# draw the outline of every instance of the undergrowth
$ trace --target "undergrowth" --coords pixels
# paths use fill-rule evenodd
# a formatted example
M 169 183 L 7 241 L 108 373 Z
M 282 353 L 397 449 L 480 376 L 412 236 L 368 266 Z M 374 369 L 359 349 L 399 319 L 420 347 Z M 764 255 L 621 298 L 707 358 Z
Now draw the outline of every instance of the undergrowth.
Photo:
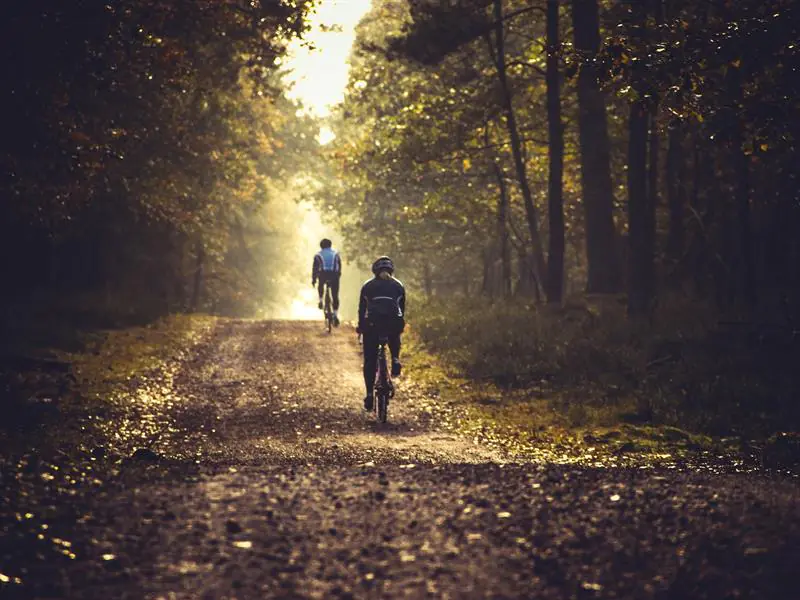
M 519 303 L 492 304 L 481 301 L 433 300 L 414 311 L 413 330 L 427 349 L 441 356 L 460 376 L 497 385 L 516 398 L 545 399 L 573 428 L 622 422 L 666 424 L 715 435 L 737 435 L 764 438 L 777 431 L 797 430 L 800 419 L 797 394 L 800 350 L 790 330 L 742 323 L 721 323 L 713 312 L 694 306 L 663 306 L 650 321 L 633 322 L 626 317 L 623 303 L 614 299 L 579 301 L 557 308 Z

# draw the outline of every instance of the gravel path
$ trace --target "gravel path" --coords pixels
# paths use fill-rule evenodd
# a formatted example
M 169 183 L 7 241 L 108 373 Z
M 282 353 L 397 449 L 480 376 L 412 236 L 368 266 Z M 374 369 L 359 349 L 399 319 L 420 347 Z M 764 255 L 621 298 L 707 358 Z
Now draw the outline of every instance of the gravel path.
M 399 389 L 386 426 L 379 426 L 361 410 L 360 356 L 353 331 L 343 328 L 328 338 L 318 323 L 222 321 L 193 355 L 182 362 L 171 383 L 169 410 L 162 416 L 169 424 L 152 459 L 131 465 L 116 482 L 76 496 L 76 518 L 69 528 L 76 558 L 30 567 L 25 586 L 0 588 L 18 597 L 126 598 L 798 598 L 800 590 L 794 576 L 800 561 L 800 502 L 797 482 L 749 475 L 726 475 L 662 469 L 590 469 L 566 465 L 518 463 L 451 433 L 436 430 L 429 402 Z

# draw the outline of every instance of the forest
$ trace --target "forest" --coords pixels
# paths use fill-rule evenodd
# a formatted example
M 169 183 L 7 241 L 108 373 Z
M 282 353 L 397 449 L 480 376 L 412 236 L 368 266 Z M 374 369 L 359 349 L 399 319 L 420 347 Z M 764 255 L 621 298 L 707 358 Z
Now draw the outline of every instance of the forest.
M 332 123 L 337 139 L 323 150 L 332 173 L 321 195 L 334 199 L 340 225 L 359 254 L 386 252 L 402 261 L 403 273 L 425 299 L 409 318 L 421 337 L 471 377 L 513 388 L 569 390 L 562 405 L 578 424 L 591 420 L 592 407 L 628 418 L 686 424 L 717 433 L 768 432 L 797 422 L 798 320 L 800 316 L 799 193 L 797 175 L 799 56 L 797 3 L 782 1 L 546 1 L 403 2 L 378 0 L 361 25 L 348 92 Z
M 312 168 L 318 126 L 300 115 L 286 98 L 279 72 L 288 41 L 303 33 L 306 3 L 133 0 L 112 3 L 88 0 L 67 3 L 39 0 L 6 4 L 2 10 L 3 124 L 0 151 L 3 179 L 0 183 L 0 242 L 5 283 L 0 303 L 16 313 L 34 304 L 92 324 L 99 314 L 110 323 L 152 318 L 174 311 L 204 311 L 232 314 L 255 311 L 287 267 L 264 263 L 277 247 L 293 244 L 292 214 L 270 214 L 269 200 L 291 193 L 291 180 L 299 163 Z
M 304 1 L 120 0 L 7 2 L 2 10 L 3 134 L 0 138 L 0 253 L 5 283 L 0 298 L 6 355 L 32 339 L 26 323 L 52 328 L 118 327 L 183 312 L 254 317 L 285 300 L 286 281 L 305 276 L 307 256 L 287 261 L 297 246 L 297 202 L 312 199 L 341 234 L 343 251 L 363 268 L 380 253 L 392 255 L 409 293 L 409 330 L 462 374 L 512 390 L 549 390 L 578 425 L 609 406 L 616 417 L 681 424 L 716 433 L 768 434 L 795 427 L 800 419 L 796 393 L 800 307 L 800 193 L 797 180 L 800 82 L 799 7 L 789 0 L 451 0 L 376 0 L 358 28 L 345 99 L 328 119 L 314 118 L 289 99 L 281 67 L 289 41 L 303 35 L 310 4 Z M 317 134 L 323 124 L 336 134 L 332 142 L 320 145 Z

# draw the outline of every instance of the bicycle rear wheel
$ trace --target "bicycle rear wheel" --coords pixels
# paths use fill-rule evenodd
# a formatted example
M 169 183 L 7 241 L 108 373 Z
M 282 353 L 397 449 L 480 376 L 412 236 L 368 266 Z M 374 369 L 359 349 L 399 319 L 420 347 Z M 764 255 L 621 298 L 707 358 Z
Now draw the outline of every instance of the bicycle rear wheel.
M 328 284 L 326 284 L 325 299 L 324 310 L 326 325 L 326 329 L 329 334 L 332 332 L 333 315 L 331 305 L 331 297 L 330 288 Z
M 381 339 L 381 344 L 379 348 L 376 388 L 376 409 L 378 422 L 382 423 L 386 423 L 388 415 L 388 403 L 390 395 L 390 386 L 388 382 L 388 371 L 385 342 Z
M 386 423 L 388 416 L 388 396 L 387 391 L 383 390 L 377 394 L 377 418 L 380 423 Z

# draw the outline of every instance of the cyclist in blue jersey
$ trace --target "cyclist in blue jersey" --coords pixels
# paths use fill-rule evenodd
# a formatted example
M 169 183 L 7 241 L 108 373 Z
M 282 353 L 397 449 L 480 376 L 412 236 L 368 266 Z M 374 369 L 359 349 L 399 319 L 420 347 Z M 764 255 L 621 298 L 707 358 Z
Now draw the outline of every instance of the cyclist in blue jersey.
M 318 308 L 323 310 L 323 304 L 324 284 L 328 284 L 332 293 L 333 323 L 337 327 L 339 324 L 338 314 L 339 302 L 339 292 L 341 272 L 341 259 L 339 253 L 333 249 L 331 240 L 327 239 L 321 240 L 320 245 L 321 250 L 314 256 L 312 268 L 312 286 L 316 286 L 318 281 L 318 287 L 319 301 Z
M 405 309 L 406 301 L 404 285 L 394 275 L 394 265 L 392 260 L 385 255 L 376 260 L 372 266 L 373 278 L 364 283 L 361 289 L 359 304 L 357 333 L 362 334 L 363 360 L 363 373 L 366 389 L 366 395 L 364 399 L 364 408 L 368 411 L 373 409 L 373 397 L 377 359 L 377 353 L 381 336 L 387 337 L 392 360 L 391 372 L 392 376 L 399 376 L 401 372 L 400 354 L 401 344 L 401 335 L 405 326 Z

